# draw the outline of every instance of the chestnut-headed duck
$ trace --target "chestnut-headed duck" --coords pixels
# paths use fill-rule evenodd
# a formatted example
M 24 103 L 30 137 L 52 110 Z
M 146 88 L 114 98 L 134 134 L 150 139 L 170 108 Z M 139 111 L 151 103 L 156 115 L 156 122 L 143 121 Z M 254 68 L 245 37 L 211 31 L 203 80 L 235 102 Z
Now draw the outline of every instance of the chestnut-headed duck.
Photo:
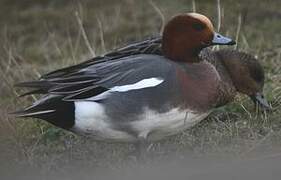
M 264 75 L 262 67 L 252 56 L 227 50 L 223 50 L 214 52 L 206 49 L 204 55 L 199 52 L 210 45 L 233 45 L 234 41 L 215 32 L 212 24 L 208 18 L 200 14 L 191 13 L 174 16 L 165 26 L 162 39 L 156 38 L 133 44 L 102 56 L 98 57 L 77 65 L 57 70 L 42 76 L 39 80 L 21 83 L 17 85 L 35 89 L 25 94 L 43 94 L 44 96 L 29 107 L 16 113 L 18 117 L 33 117 L 45 120 L 54 125 L 76 133 L 91 136 L 97 140 L 124 142 L 139 142 L 143 140 L 151 141 L 160 139 L 180 132 L 191 127 L 205 118 L 217 107 L 221 106 L 232 100 L 237 92 L 245 93 L 264 105 L 268 105 L 262 94 Z

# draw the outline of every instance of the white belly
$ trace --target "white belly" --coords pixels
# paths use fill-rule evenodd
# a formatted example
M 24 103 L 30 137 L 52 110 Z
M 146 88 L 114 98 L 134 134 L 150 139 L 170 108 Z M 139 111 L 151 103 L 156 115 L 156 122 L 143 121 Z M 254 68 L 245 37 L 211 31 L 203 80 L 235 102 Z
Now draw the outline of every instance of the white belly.
M 127 131 L 130 132 L 136 132 L 135 135 L 127 133 L 126 130 L 122 131 L 117 130 L 112 128 L 114 123 L 115 122 L 110 121 L 105 112 L 104 108 L 101 104 L 94 102 L 86 102 L 80 101 L 75 103 L 75 124 L 72 130 L 76 132 L 92 136 L 98 140 L 116 141 L 127 142 L 132 142 L 136 141 L 140 138 L 146 139 L 150 141 L 159 140 L 167 136 L 173 135 L 191 127 L 207 117 L 209 113 L 202 113 L 198 114 L 191 112 L 187 110 L 181 110 L 176 108 L 164 113 L 160 113 L 147 109 L 144 114 L 141 118 L 135 121 L 127 122 L 129 127 L 133 128 Z
M 178 108 L 176 108 L 164 113 L 159 113 L 154 111 L 148 110 L 145 111 L 147 112 L 143 115 L 142 120 L 133 122 L 131 123 L 132 127 L 138 131 L 139 133 L 139 137 L 141 137 L 152 141 L 161 139 L 164 137 L 176 134 L 189 128 L 193 126 L 198 123 L 209 115 L 209 111 L 208 113 L 201 113 L 199 114 L 191 112 L 187 110 L 181 110 Z
M 77 133 L 89 136 L 91 136 L 98 140 L 117 141 L 131 142 L 136 140 L 137 139 L 133 136 L 124 131 L 119 131 L 115 129 L 113 129 L 107 116 L 106 115 L 104 107 L 99 103 L 87 101 L 77 101 L 79 102 L 75 102 L 75 124 L 72 130 Z

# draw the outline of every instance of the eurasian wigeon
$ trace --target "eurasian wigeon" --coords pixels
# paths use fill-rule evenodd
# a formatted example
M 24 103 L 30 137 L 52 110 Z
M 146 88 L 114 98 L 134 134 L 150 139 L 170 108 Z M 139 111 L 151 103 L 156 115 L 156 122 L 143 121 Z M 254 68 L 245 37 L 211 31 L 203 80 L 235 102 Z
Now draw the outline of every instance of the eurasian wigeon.
M 177 133 L 191 127 L 208 116 L 214 108 L 224 105 L 233 99 L 237 91 L 248 95 L 268 107 L 268 105 L 262 94 L 264 75 L 262 67 L 252 56 L 227 50 L 223 50 L 215 52 L 205 49 L 203 54 L 199 52 L 210 45 L 233 45 L 234 41 L 214 32 L 213 26 L 209 19 L 201 14 L 191 13 L 177 15 L 168 22 L 164 29 L 162 41 L 158 38 L 130 45 L 101 57 L 98 57 L 77 65 L 61 69 L 42 76 L 38 81 L 20 83 L 19 86 L 27 87 L 36 89 L 26 94 L 44 94 L 42 98 L 29 107 L 16 113 L 20 117 L 33 117 L 45 120 L 54 125 L 77 133 L 91 136 L 98 140 L 125 142 L 137 142 L 145 140 L 149 141 L 158 140 Z

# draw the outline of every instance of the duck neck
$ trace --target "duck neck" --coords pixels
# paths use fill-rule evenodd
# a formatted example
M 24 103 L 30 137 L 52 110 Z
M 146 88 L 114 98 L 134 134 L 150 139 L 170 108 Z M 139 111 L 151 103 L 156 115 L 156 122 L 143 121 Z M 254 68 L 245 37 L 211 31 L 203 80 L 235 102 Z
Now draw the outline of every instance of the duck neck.
M 222 62 L 222 60 L 218 60 L 216 69 L 219 74 L 221 78 L 220 88 L 221 98 L 218 104 L 221 105 L 223 105 L 233 100 L 237 93 L 237 91 L 234 84 L 228 71 L 225 67 Z
M 219 73 L 221 78 L 220 89 L 219 91 L 220 95 L 217 104 L 218 107 L 226 104 L 234 100 L 235 97 L 237 93 L 236 89 L 232 81 L 232 80 L 227 72 L 225 68 L 218 70 L 218 74 Z
M 176 49 L 170 48 L 166 49 L 163 49 L 164 56 L 174 61 L 181 62 L 194 63 L 199 62 L 201 61 L 201 57 L 200 59 L 199 54 L 201 50 L 202 49 L 188 49 L 178 48 Z
M 200 53 L 200 57 L 204 60 L 206 60 L 212 64 L 213 64 L 219 75 L 221 80 L 220 82 L 219 95 L 220 98 L 218 99 L 217 106 L 220 106 L 225 104 L 233 100 L 237 93 L 236 89 L 229 73 L 223 62 L 223 58 L 225 57 L 222 57 L 216 52 L 211 51 L 210 49 L 206 48 Z

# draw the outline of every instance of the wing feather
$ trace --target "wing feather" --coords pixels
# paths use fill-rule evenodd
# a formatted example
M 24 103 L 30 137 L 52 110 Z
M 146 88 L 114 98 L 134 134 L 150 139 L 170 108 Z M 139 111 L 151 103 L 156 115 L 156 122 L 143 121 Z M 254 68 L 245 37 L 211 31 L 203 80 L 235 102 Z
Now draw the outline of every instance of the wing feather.
M 30 88 L 34 89 L 21 95 L 22 96 L 37 94 L 50 94 L 63 95 L 65 100 L 82 99 L 97 95 L 111 88 L 110 85 L 115 84 L 124 80 L 134 73 L 135 70 L 139 68 L 134 62 L 129 62 L 126 57 L 133 55 L 144 54 L 161 54 L 161 37 L 154 37 L 146 40 L 134 43 L 106 54 L 103 56 L 99 56 L 79 64 L 72 66 L 53 71 L 44 75 L 38 80 L 27 82 L 18 83 L 16 86 Z

